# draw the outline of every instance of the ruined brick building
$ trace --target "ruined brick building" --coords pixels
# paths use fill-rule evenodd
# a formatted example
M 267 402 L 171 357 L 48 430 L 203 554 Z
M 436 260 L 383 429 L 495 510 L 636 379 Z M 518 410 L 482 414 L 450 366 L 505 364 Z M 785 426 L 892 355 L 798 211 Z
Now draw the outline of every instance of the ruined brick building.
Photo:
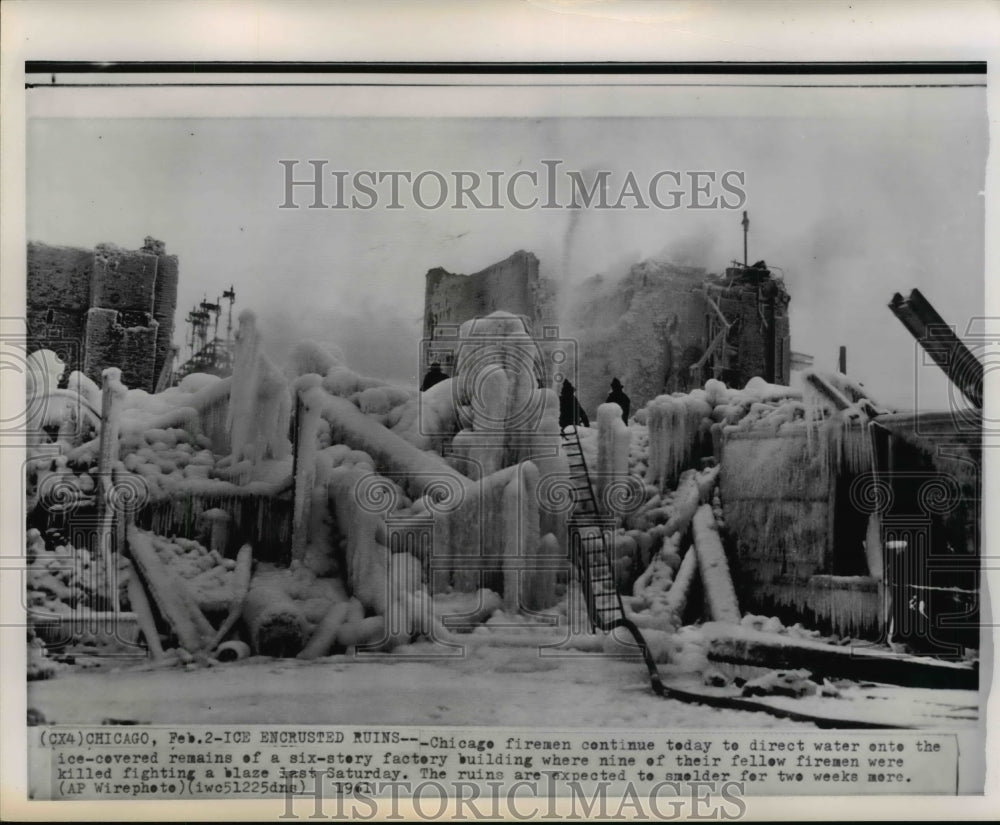
M 147 236 L 140 250 L 126 250 L 109 243 L 90 249 L 29 243 L 27 250 L 27 318 L 29 351 L 52 348 L 69 357 L 68 370 L 79 370 L 98 383 L 103 369 L 110 366 L 120 367 L 125 385 L 153 392 L 164 369 L 170 371 L 178 281 L 178 257 L 165 254 L 165 243 Z
M 439 267 L 429 270 L 426 275 L 424 326 L 424 338 L 429 340 L 440 336 L 442 325 L 453 325 L 500 310 L 526 316 L 535 328 L 545 322 L 554 322 L 551 285 L 539 276 L 539 259 L 532 253 L 520 249 L 508 258 L 471 275 L 451 273 Z
M 439 267 L 429 270 L 426 275 L 425 301 L 423 331 L 425 368 L 435 361 L 441 364 L 445 372 L 450 375 L 454 367 L 455 352 L 453 346 L 460 324 L 475 317 L 482 317 L 501 310 L 524 316 L 533 333 L 540 337 L 543 325 L 555 324 L 554 295 L 550 283 L 539 276 L 539 260 L 533 253 L 519 250 L 508 258 L 471 275 L 451 273 Z
M 576 363 L 567 364 L 568 374 L 576 376 L 578 398 L 591 414 L 606 397 L 612 377 L 621 379 L 636 411 L 657 394 L 691 390 L 713 377 L 740 388 L 751 378 L 758 375 L 773 383 L 789 383 L 791 356 L 788 310 L 789 296 L 782 282 L 763 264 L 729 267 L 722 276 L 708 274 L 704 269 L 678 266 L 652 259 L 635 264 L 623 279 L 613 281 L 597 275 L 559 295 L 555 284 L 540 275 L 538 259 L 529 252 L 520 252 L 471 276 L 451 274 L 438 267 L 427 272 L 424 316 L 425 366 L 438 359 L 447 373 L 451 373 L 447 342 L 463 321 L 502 309 L 526 317 L 536 338 L 542 340 L 556 330 L 559 337 L 574 342 L 568 351 L 576 353 Z

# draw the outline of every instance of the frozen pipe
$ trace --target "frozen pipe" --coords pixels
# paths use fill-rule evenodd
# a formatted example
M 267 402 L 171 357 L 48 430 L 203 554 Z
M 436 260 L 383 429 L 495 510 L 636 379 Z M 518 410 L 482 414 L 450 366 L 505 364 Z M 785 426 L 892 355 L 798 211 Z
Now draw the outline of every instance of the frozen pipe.
M 306 620 L 298 606 L 283 589 L 273 584 L 263 583 L 250 588 L 243 611 L 243 619 L 248 631 L 252 649 L 259 655 L 278 657 L 294 657 L 302 650 L 307 639 Z
M 249 657 L 251 653 L 250 647 L 245 642 L 237 640 L 232 640 L 224 643 L 218 647 L 216 654 L 216 659 L 220 662 L 227 662 L 238 661 Z

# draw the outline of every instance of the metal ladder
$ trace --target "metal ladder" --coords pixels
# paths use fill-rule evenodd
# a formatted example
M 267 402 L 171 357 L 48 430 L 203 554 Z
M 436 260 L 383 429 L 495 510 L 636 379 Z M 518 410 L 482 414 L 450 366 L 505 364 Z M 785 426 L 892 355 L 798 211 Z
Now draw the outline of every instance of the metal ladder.
M 623 604 L 615 583 L 606 530 L 607 525 L 602 524 L 588 469 L 584 459 L 576 425 L 570 425 L 561 429 L 561 436 L 563 451 L 568 460 L 573 503 L 569 525 L 569 534 L 571 557 L 579 573 L 592 631 L 609 632 L 621 626 L 631 634 L 641 651 L 655 692 L 662 695 L 664 691 L 658 670 L 645 640 L 637 626 L 626 617 Z

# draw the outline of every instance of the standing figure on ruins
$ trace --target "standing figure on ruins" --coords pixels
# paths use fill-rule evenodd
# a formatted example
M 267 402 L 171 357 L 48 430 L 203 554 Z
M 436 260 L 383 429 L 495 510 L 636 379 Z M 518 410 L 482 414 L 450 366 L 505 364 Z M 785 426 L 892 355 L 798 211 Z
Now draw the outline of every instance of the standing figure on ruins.
M 606 403 L 614 403 L 619 405 L 622 410 L 622 419 L 627 425 L 630 408 L 630 399 L 628 395 L 624 393 L 622 384 L 617 377 L 613 377 L 611 384 L 611 390 L 606 399 Z
M 585 412 L 579 403 L 575 393 L 575 388 L 567 378 L 563 383 L 560 394 L 560 416 L 559 421 L 560 429 L 570 425 L 577 426 L 581 425 L 589 427 L 589 420 Z
M 425 391 L 442 381 L 446 380 L 448 376 L 444 373 L 439 362 L 434 361 L 426 374 L 421 385 L 421 392 Z

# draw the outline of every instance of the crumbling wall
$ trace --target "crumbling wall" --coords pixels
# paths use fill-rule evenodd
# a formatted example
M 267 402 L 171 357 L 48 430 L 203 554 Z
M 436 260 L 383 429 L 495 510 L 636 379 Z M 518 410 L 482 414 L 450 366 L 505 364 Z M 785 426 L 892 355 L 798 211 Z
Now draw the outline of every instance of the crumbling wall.
M 551 285 L 539 279 L 539 259 L 533 254 L 520 249 L 508 258 L 471 275 L 453 274 L 441 268 L 430 269 L 426 276 L 424 323 L 424 339 L 433 339 L 435 329 L 442 324 L 456 325 L 476 317 L 485 316 L 499 310 L 526 316 L 532 324 L 534 334 L 538 335 L 538 326 L 552 317 L 551 308 L 554 295 Z
M 789 295 L 773 280 L 767 280 L 758 285 L 751 283 L 737 283 L 719 292 L 718 304 L 724 315 L 734 323 L 734 331 L 730 344 L 734 345 L 737 354 L 731 370 L 722 372 L 718 377 L 730 386 L 743 386 L 751 377 L 760 376 L 773 383 L 788 384 L 790 377 L 791 353 L 788 311 Z
M 90 306 L 110 308 L 121 310 L 135 310 L 152 314 L 154 307 L 154 293 L 157 265 L 157 257 L 142 251 L 125 250 L 111 244 L 100 244 L 95 251 L 95 263 L 91 286 Z
M 126 313 L 104 308 L 91 308 L 87 313 L 85 354 L 83 373 L 96 382 L 101 380 L 101 371 L 109 364 L 121 364 L 122 380 L 127 387 L 150 389 L 155 379 L 153 356 L 158 324 L 151 316 L 145 313 Z
M 61 246 L 51 246 L 40 243 L 28 243 L 27 290 L 29 304 L 80 311 L 85 311 L 90 305 L 91 278 L 94 262 L 94 251 Z
M 155 345 L 154 376 L 159 376 L 167 359 L 171 357 L 171 348 L 175 326 L 175 313 L 177 300 L 179 277 L 178 259 L 176 255 L 165 255 L 163 243 L 147 237 L 144 248 L 158 255 L 154 295 L 154 305 L 153 316 L 159 325 Z
M 102 244 L 93 250 L 29 242 L 27 249 L 27 315 L 29 352 L 45 348 L 58 350 L 73 370 L 78 369 L 97 382 L 103 369 L 110 366 L 120 367 L 126 385 L 152 391 L 171 350 L 178 281 L 177 256 L 166 256 L 163 242 L 147 237 L 141 250 L 124 250 L 112 244 Z
M 755 375 L 777 383 L 787 383 L 790 377 L 789 298 L 779 281 L 752 270 L 728 270 L 726 279 L 711 278 L 704 269 L 651 260 L 636 263 L 624 278 L 614 282 L 596 276 L 584 282 L 566 301 L 568 308 L 559 333 L 577 342 L 578 360 L 575 367 L 577 396 L 590 415 L 608 395 L 611 378 L 619 378 L 636 411 L 657 395 L 688 391 L 703 384 L 706 379 L 717 377 L 729 385 L 741 387 Z M 722 323 L 705 293 L 707 283 L 713 300 L 732 327 L 726 341 L 708 356 L 693 374 L 691 368 L 700 362 L 711 344 L 710 327 Z M 713 374 L 716 363 L 721 367 L 718 375 Z
M 51 349 L 60 353 L 70 370 L 82 370 L 83 347 L 87 310 L 89 306 L 93 265 L 93 251 L 29 242 L 27 266 L 27 323 L 29 350 Z M 66 348 L 65 343 L 75 343 L 76 347 Z

